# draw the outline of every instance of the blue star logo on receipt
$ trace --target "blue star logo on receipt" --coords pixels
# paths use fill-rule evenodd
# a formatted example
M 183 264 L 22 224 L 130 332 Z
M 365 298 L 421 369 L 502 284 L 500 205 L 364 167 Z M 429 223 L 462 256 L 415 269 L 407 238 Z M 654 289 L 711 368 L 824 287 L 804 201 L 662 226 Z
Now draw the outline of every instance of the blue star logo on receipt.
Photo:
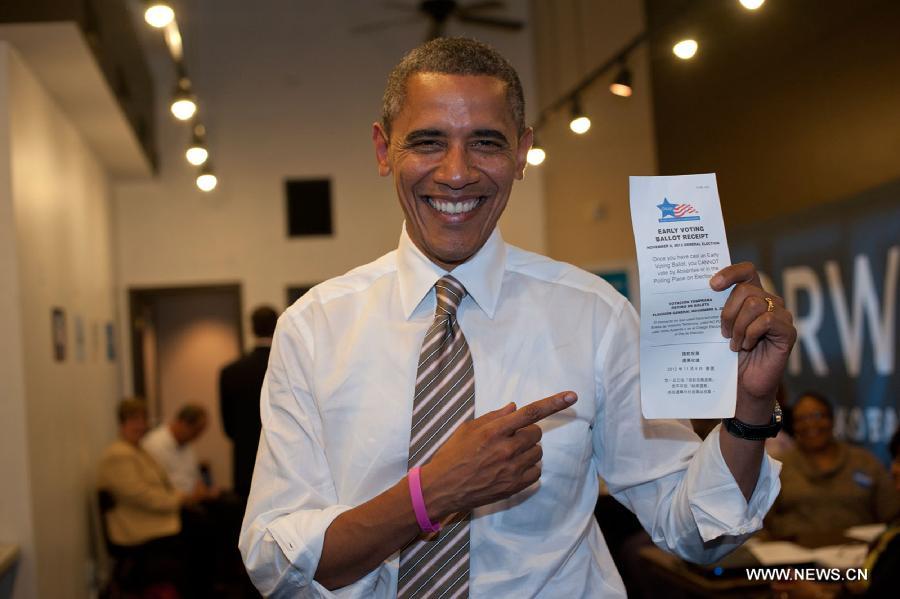
M 700 218 L 698 211 L 690 204 L 683 203 L 679 204 L 674 204 L 670 202 L 665 197 L 663 203 L 655 206 L 661 210 L 661 217 L 657 220 L 661 223 L 692 221 L 698 221 Z

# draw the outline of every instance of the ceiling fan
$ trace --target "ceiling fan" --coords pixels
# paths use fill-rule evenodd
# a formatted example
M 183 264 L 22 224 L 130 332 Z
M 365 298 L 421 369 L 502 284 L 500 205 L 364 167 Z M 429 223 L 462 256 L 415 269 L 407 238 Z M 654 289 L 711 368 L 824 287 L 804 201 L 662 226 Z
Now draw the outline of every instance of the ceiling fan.
M 483 14 L 484 11 L 505 8 L 505 3 L 501 0 L 485 0 L 461 4 L 455 0 L 422 0 L 416 4 L 409 4 L 401 2 L 383 2 L 384 7 L 412 13 L 408 18 L 390 19 L 366 24 L 353 28 L 354 32 L 359 33 L 375 31 L 394 26 L 427 19 L 429 23 L 429 29 L 426 41 L 443 36 L 448 21 L 454 19 L 460 22 L 509 31 L 517 31 L 522 29 L 526 23 L 520 20 Z

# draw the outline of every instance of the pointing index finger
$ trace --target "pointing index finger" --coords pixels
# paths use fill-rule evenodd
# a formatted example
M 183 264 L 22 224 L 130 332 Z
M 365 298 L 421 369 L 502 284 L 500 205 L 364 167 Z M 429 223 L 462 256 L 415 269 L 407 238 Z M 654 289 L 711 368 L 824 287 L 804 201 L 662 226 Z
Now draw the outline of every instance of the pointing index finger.
M 536 423 L 545 418 L 569 407 L 577 401 L 577 395 L 572 391 L 565 391 L 543 399 L 533 402 L 522 407 L 510 414 L 497 419 L 496 423 L 498 431 L 510 435 L 514 434 L 517 430 Z

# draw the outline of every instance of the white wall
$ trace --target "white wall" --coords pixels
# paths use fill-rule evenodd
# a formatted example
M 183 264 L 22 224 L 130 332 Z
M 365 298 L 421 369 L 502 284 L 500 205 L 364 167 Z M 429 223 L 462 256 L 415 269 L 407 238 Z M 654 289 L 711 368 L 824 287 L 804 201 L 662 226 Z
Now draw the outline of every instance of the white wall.
M 4 399 L 5 406 L 24 426 L 14 437 L 19 445 L 11 453 L 27 470 L 29 485 L 17 492 L 28 494 L 29 510 L 19 503 L 13 516 L 24 521 L 31 519 L 32 534 L 22 539 L 24 547 L 23 569 L 16 597 L 87 597 L 86 573 L 90 561 L 89 502 L 94 493 L 95 467 L 101 450 L 115 436 L 114 409 L 119 387 L 117 365 L 106 360 L 102 328 L 115 317 L 114 304 L 110 200 L 110 185 L 102 166 L 86 145 L 82 137 L 17 54 L 4 44 L 3 62 L 7 74 L 0 85 L 7 95 L 7 106 L 0 114 L 8 127 L 8 137 L 0 151 L 3 168 L 9 167 L 9 189 L 5 201 L 0 194 L 0 210 L 12 220 L 3 219 L 6 229 L 0 237 L 8 247 L 9 222 L 13 223 L 15 273 L 2 272 L 19 294 L 11 304 L 23 334 L 3 338 L 22 341 L 11 345 L 8 360 L 17 364 L 25 389 Z M 64 362 L 53 361 L 50 316 L 53 306 L 66 310 L 69 354 Z M 80 358 L 76 346 L 76 320 L 83 323 L 84 351 Z M 18 534 L 28 526 L 20 522 Z
M 628 198 L 628 175 L 655 175 L 656 163 L 648 51 L 645 43 L 627 61 L 633 76 L 633 96 L 627 99 L 614 96 L 607 89 L 619 69 L 614 68 L 587 90 L 582 99 L 582 107 L 592 120 L 591 131 L 580 137 L 568 130 L 570 116 L 568 107 L 556 113 L 539 133 L 548 157 L 542 166 L 547 207 L 548 252 L 554 257 L 587 268 L 630 268 L 632 277 L 636 275 Z M 534 0 L 536 60 L 541 106 L 547 106 L 566 94 L 589 72 L 611 58 L 646 27 L 642 0 Z
M 35 596 L 37 583 L 35 571 L 29 465 L 24 457 L 27 444 L 26 427 L 26 407 L 22 344 L 22 331 L 18 255 L 14 220 L 10 160 L 10 47 L 0 40 L 0 282 L 0 336 L 4 345 L 4 356 L 0 363 L 0 478 L 4 483 L 0 488 L 0 543 L 18 544 L 23 553 L 17 570 L 4 579 L 0 592 L 7 590 L 10 580 L 14 575 L 16 597 Z
M 378 178 L 371 140 L 371 125 L 378 117 L 386 74 L 402 55 L 424 39 L 425 21 L 365 34 L 350 32 L 354 26 L 405 14 L 369 0 L 322 2 L 271 0 L 251 10 L 242 0 L 183 1 L 179 21 L 185 41 L 187 66 L 200 100 L 202 116 L 210 131 L 210 149 L 220 183 L 218 190 L 206 196 L 193 185 L 193 169 L 182 159 L 189 129 L 174 123 L 167 111 L 173 73 L 157 35 L 153 47 L 159 95 L 160 174 L 153 182 L 117 186 L 118 272 L 124 308 L 125 290 L 132 286 L 166 286 L 201 283 L 241 282 L 245 310 L 265 301 L 283 308 L 288 284 L 319 282 L 376 258 L 397 245 L 402 217 L 390 180 Z M 332 177 L 335 234 L 332 238 L 286 239 L 283 187 L 285 177 Z M 501 226 L 508 241 L 536 251 L 545 250 L 542 191 L 538 172 L 531 171 L 517 187 Z M 518 67 L 530 104 L 534 106 L 531 32 L 511 34 L 476 28 L 450 29 L 448 33 L 475 35 L 496 46 Z M 527 0 L 511 1 L 509 14 L 529 18 Z M 245 317 L 246 339 L 252 339 Z

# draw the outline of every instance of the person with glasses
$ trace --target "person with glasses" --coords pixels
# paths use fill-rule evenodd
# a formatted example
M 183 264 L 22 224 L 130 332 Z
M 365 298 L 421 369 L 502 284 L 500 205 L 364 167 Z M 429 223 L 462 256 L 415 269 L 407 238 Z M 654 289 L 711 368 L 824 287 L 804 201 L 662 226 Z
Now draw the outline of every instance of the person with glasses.
M 868 552 L 861 566 L 867 571 L 868 577 L 859 580 L 830 583 L 794 580 L 774 582 L 771 587 L 774 595 L 780 599 L 846 599 L 850 598 L 869 599 L 876 599 L 895 596 L 900 588 L 900 516 L 888 524 L 886 528 L 869 546 Z M 891 468 L 891 477 L 896 491 L 900 496 L 900 428 L 894 434 L 888 447 L 892 459 Z
M 783 462 L 781 477 L 782 490 L 765 522 L 766 531 L 774 538 L 795 539 L 841 531 L 851 526 L 869 523 L 890 521 L 900 513 L 900 498 L 886 470 L 876 457 L 867 450 L 836 440 L 833 431 L 833 409 L 826 397 L 814 392 L 806 392 L 799 397 L 792 409 L 794 434 L 796 446 L 780 458 Z

